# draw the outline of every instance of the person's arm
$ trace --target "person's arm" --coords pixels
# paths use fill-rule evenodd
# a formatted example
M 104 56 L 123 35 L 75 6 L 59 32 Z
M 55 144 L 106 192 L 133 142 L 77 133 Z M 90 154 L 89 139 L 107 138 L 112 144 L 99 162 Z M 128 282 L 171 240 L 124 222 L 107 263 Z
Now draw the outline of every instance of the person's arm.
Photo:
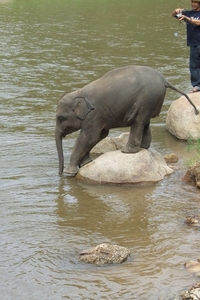
M 184 15 L 182 15 L 179 19 L 181 22 L 183 20 L 189 23 L 190 23 L 195 26 L 200 26 L 200 20 L 188 17 Z

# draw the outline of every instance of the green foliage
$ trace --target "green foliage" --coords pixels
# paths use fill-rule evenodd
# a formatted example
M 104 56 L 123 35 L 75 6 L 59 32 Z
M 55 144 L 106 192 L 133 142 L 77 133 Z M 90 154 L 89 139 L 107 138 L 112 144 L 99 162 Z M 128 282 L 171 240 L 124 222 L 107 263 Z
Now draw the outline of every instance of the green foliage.
M 190 137 L 188 140 L 188 144 L 186 149 L 189 150 L 197 150 L 197 151 L 200 155 L 200 139 L 196 140 L 192 140 Z
M 200 162 L 200 139 L 196 140 L 194 140 L 190 138 L 189 138 L 187 142 L 188 142 L 188 144 L 186 148 L 187 151 L 194 151 L 194 155 L 196 155 L 188 161 L 187 164 L 190 167 L 192 167 L 196 165 Z

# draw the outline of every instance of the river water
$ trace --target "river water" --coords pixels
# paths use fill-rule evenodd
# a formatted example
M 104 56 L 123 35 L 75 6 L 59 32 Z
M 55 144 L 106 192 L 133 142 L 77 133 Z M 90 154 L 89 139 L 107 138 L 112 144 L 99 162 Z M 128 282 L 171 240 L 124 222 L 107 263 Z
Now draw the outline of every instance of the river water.
M 76 178 L 58 177 L 58 161 L 54 138 L 55 112 L 58 101 L 63 92 L 74 90 L 99 77 L 113 68 L 131 64 L 149 65 L 159 70 L 174 84 L 186 92 L 190 89 L 188 66 L 188 50 L 185 45 L 185 27 L 171 18 L 171 12 L 174 8 L 174 1 L 154 0 L 145 1 L 95 0 L 41 0 L 29 1 L 5 0 L 0 2 L 1 17 L 0 22 L 1 45 L 0 50 L 1 63 L 0 68 L 1 79 L 0 92 L 0 166 L 0 291 L 2 300 L 74 299 L 138 299 L 142 300 L 173 299 L 183 290 L 195 282 L 196 276 L 185 271 L 184 264 L 187 260 L 196 260 L 199 256 L 200 230 L 185 226 L 184 221 L 186 215 L 200 212 L 199 202 L 200 194 L 194 187 L 187 186 L 180 180 L 186 171 L 182 168 L 190 155 L 186 150 L 186 143 L 176 139 L 166 132 L 165 125 L 166 114 L 171 102 L 180 96 L 168 90 L 160 117 L 152 120 L 153 148 L 163 154 L 174 152 L 179 156 L 179 170 L 155 185 L 146 187 L 132 186 L 95 186 L 79 182 Z M 121 245 L 130 248 L 131 258 L 121 265 L 105 267 L 87 265 L 78 261 L 78 252 L 104 242 Z M 74 133 L 64 139 L 65 162 L 67 162 L 78 133 Z M 111 130 L 110 136 L 118 136 L 122 129 Z M 186 7 L 189 1 L 182 1 L 182 5 Z

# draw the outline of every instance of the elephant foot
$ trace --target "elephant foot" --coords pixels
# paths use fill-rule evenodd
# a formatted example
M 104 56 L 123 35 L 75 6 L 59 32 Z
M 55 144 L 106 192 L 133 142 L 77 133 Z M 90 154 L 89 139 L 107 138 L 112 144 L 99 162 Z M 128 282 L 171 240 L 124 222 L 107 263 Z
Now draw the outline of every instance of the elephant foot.
M 80 168 L 89 163 L 92 161 L 91 157 L 89 155 L 85 155 L 87 156 L 83 157 L 79 165 Z
M 134 146 L 136 147 L 131 146 L 128 144 L 126 144 L 126 145 L 122 147 L 121 152 L 124 153 L 136 153 L 140 151 L 142 149 L 138 146 Z
M 76 166 L 70 166 L 70 165 L 64 169 L 63 173 L 69 176 L 75 176 L 78 172 L 78 167 Z
M 148 142 L 142 142 L 141 144 L 141 148 L 145 149 L 149 149 L 150 147 L 151 141 L 146 141 Z
M 148 150 L 149 148 L 149 146 L 142 146 L 141 144 L 141 148 L 144 149 Z

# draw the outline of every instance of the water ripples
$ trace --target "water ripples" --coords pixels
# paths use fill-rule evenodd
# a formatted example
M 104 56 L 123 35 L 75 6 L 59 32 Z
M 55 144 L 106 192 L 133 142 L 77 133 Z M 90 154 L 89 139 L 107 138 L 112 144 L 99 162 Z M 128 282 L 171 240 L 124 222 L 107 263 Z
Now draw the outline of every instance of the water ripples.
M 76 178 L 58 177 L 58 162 L 54 139 L 55 112 L 59 97 L 65 91 L 74 90 L 99 77 L 112 68 L 133 63 L 150 65 L 164 72 L 170 80 L 186 91 L 188 87 L 187 66 L 181 64 L 185 54 L 183 45 L 179 41 L 171 39 L 172 29 L 168 24 L 167 5 L 160 11 L 155 2 L 145 6 L 116 1 L 107 3 L 86 1 L 76 6 L 77 1 L 65 1 L 19 2 L 14 0 L 4 4 L 1 0 L 2 17 L 0 22 L 1 44 L 0 55 L 1 59 L 0 118 L 0 167 L 0 255 L 0 286 L 2 300 L 23 299 L 129 299 L 170 299 L 189 283 L 193 283 L 194 277 L 183 269 L 183 263 L 189 259 L 196 259 L 199 252 L 198 244 L 200 231 L 196 228 L 188 228 L 184 223 L 184 219 L 187 214 L 199 211 L 199 194 L 194 188 L 186 186 L 180 182 L 182 171 L 177 172 L 156 185 L 148 187 L 124 187 L 94 186 L 77 181 Z M 79 262 L 78 258 L 80 251 L 103 242 L 114 243 L 129 247 L 132 257 L 122 265 L 99 268 Z M 176 95 L 169 91 L 160 117 L 152 122 L 153 142 L 151 146 L 163 153 L 178 151 L 182 158 L 186 157 L 183 142 L 176 141 L 166 133 L 165 124 L 166 111 Z M 67 163 L 78 132 L 64 139 L 64 155 Z M 126 130 L 111 130 L 111 135 L 117 136 Z M 175 50 L 178 46 L 179 59 Z M 158 18 L 162 12 L 162 21 Z

